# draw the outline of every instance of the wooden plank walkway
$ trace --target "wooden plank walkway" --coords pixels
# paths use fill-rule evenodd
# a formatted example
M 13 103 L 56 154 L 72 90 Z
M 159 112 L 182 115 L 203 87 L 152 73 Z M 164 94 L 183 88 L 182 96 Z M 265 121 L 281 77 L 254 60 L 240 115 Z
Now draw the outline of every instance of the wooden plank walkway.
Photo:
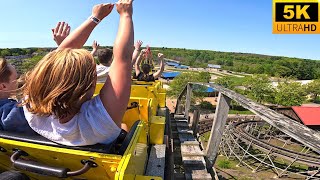
M 173 118 L 171 118 L 171 126 L 173 138 L 174 146 L 174 151 L 175 161 L 174 163 L 176 168 L 175 171 L 176 174 L 174 179 L 183 180 L 199 179 L 203 180 L 212 179 L 211 175 L 207 172 L 205 159 L 204 158 L 205 154 L 200 148 L 199 143 L 195 137 L 190 127 L 189 127 L 187 119 L 182 115 L 173 115 Z

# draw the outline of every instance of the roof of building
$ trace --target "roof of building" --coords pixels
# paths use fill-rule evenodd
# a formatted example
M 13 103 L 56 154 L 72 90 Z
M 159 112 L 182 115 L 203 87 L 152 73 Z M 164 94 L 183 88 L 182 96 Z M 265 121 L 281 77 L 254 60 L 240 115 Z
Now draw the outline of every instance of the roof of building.
M 208 64 L 208 67 L 211 68 L 221 69 L 221 65 Z
M 175 67 L 175 68 L 182 69 L 189 69 L 189 66 L 182 65 L 178 65 L 176 66 Z
M 176 66 L 181 65 L 179 63 L 171 62 L 167 62 L 165 63 L 169 66 Z
M 163 78 L 174 78 L 182 73 L 180 73 L 180 72 L 163 72 L 162 75 Z
M 297 106 L 293 106 L 292 108 L 293 110 L 297 115 L 303 123 L 304 125 L 309 126 L 320 125 L 320 107 L 309 107 Z
M 206 91 L 207 92 L 209 93 L 217 91 L 213 88 L 211 87 L 208 87 Z
M 194 85 L 193 86 L 193 90 L 197 91 L 198 92 L 202 92 L 211 93 L 216 91 L 214 88 L 210 87 L 203 86 L 196 84 Z

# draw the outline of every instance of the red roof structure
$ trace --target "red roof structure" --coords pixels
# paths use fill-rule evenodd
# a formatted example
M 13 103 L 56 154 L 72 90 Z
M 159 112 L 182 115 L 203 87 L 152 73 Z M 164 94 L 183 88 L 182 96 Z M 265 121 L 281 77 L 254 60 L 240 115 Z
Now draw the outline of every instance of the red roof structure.
M 297 115 L 300 119 L 304 125 L 309 126 L 319 126 L 320 124 L 320 107 L 309 107 L 297 106 L 293 106 L 292 108 L 293 110 Z

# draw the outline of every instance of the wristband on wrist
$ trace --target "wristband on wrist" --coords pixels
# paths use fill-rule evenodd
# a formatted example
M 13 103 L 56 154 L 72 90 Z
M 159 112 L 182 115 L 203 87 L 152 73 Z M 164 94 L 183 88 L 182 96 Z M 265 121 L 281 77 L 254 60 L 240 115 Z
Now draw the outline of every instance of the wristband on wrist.
M 90 20 L 95 23 L 98 24 L 99 24 L 101 20 L 94 16 L 90 16 L 89 19 Z

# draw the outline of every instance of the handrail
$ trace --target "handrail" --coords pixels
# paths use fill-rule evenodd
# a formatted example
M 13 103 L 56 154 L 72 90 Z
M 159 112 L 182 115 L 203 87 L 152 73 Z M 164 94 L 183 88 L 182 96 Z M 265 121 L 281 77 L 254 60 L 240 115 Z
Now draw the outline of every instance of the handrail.
M 177 99 L 176 105 L 175 108 L 176 106 L 175 113 L 176 115 L 178 112 L 178 108 L 181 102 L 181 99 L 186 92 L 187 90 L 187 86 L 188 86 L 187 84 L 181 93 L 180 93 Z
M 10 159 L 13 164 L 13 167 L 19 169 L 28 171 L 43 175 L 52 176 L 61 178 L 65 178 L 75 176 L 77 176 L 85 173 L 92 168 L 97 167 L 97 164 L 92 161 L 88 160 L 83 160 L 81 163 L 85 165 L 80 169 L 75 171 L 70 171 L 70 169 L 69 168 L 61 167 L 55 167 L 47 165 L 37 162 L 33 161 L 29 161 L 21 159 L 18 159 L 22 156 L 27 156 L 28 154 L 24 151 L 20 150 L 16 150 L 12 155 Z

